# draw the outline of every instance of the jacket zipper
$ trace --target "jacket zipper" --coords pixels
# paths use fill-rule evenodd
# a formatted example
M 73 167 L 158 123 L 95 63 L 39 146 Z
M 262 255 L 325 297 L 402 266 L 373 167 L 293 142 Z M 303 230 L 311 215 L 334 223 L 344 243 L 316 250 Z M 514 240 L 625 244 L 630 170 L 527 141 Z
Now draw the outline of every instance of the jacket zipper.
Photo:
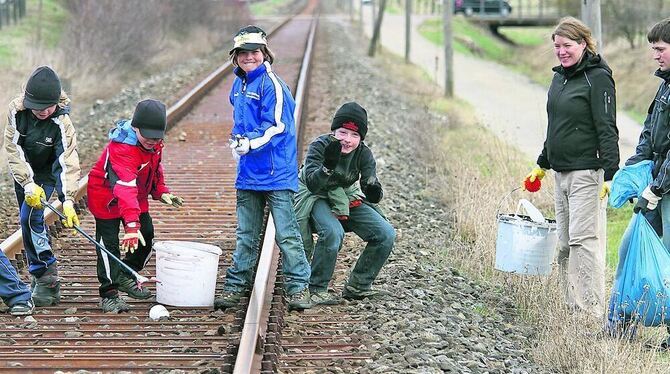
M 605 110 L 605 114 L 608 114 L 608 107 L 609 101 L 607 93 L 608 92 L 604 92 L 604 98 Z

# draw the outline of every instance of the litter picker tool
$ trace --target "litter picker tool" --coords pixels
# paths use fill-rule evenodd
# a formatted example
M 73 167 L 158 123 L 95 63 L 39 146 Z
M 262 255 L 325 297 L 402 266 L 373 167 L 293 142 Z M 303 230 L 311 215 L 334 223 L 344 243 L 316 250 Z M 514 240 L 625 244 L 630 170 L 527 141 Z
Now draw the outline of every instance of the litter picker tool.
M 136 281 L 139 287 L 140 286 L 145 283 L 161 283 L 156 277 L 147 278 L 141 275 L 108 250 L 104 245 L 98 242 L 92 237 L 84 231 L 77 225 L 73 225 L 74 229 L 81 234 L 98 248 L 109 256 L 121 266 L 125 270 L 131 274 Z M 56 214 L 62 219 L 66 219 L 63 213 L 59 211 L 44 199 L 41 199 L 41 203 L 45 206 L 51 210 Z

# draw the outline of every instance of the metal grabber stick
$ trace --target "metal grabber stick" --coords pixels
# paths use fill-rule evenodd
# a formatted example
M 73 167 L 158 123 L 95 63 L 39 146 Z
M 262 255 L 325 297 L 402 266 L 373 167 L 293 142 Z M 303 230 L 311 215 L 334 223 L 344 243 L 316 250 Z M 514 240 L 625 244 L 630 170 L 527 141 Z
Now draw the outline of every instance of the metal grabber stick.
M 104 245 L 98 242 L 88 234 L 84 231 L 77 225 L 73 225 L 74 229 L 81 234 L 86 238 L 98 248 L 109 256 L 133 276 L 139 286 L 145 283 L 162 283 L 156 277 L 147 278 L 141 275 L 108 250 L 104 246 Z M 66 219 L 63 213 L 59 211 L 44 199 L 40 199 L 42 204 L 50 209 L 62 219 Z

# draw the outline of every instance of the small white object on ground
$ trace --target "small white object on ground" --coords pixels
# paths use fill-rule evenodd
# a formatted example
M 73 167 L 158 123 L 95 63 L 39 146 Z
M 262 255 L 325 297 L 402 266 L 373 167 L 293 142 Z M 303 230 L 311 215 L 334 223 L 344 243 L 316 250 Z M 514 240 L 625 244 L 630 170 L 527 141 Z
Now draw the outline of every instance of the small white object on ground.
M 158 320 L 164 317 L 168 318 L 170 315 L 169 311 L 162 305 L 158 304 L 152 307 L 149 312 L 149 317 L 153 320 Z

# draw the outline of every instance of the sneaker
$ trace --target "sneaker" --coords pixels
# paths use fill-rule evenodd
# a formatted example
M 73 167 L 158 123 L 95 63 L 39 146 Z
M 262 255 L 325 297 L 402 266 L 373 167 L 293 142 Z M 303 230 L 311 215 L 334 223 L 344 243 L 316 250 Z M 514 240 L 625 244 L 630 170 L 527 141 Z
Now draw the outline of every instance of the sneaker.
M 127 312 L 130 310 L 130 306 L 119 296 L 114 296 L 110 297 L 106 297 L 101 300 L 100 305 L 104 313 L 116 313 Z
M 361 300 L 367 298 L 374 298 L 382 296 L 387 296 L 391 294 L 385 291 L 369 289 L 365 290 L 354 287 L 350 285 L 345 285 L 342 295 L 343 299 L 354 300 Z
M 10 307 L 9 312 L 12 316 L 20 316 L 31 315 L 34 310 L 34 305 L 32 300 L 28 300 L 24 301 L 20 301 Z
M 241 298 L 245 296 L 245 291 L 223 291 L 220 297 L 215 298 L 214 303 L 214 311 L 219 309 L 223 310 L 227 308 L 233 307 L 238 305 L 241 299 Z
M 55 305 L 59 304 L 60 300 L 60 285 L 56 263 L 47 266 L 47 270 L 39 277 L 33 276 L 31 284 L 33 301 L 36 306 L 41 307 Z
M 118 277 L 117 281 L 118 285 L 118 290 L 127 293 L 131 298 L 138 299 L 147 299 L 151 297 L 152 293 L 145 287 L 140 286 L 135 280 L 124 272 L 121 272 Z
M 289 310 L 298 310 L 309 309 L 314 305 L 310 297 L 310 293 L 308 288 L 306 288 L 294 294 L 288 296 L 288 306 Z
M 310 291 L 310 299 L 313 305 L 335 305 L 340 304 L 341 300 L 336 294 L 325 291 L 318 292 L 314 292 Z

